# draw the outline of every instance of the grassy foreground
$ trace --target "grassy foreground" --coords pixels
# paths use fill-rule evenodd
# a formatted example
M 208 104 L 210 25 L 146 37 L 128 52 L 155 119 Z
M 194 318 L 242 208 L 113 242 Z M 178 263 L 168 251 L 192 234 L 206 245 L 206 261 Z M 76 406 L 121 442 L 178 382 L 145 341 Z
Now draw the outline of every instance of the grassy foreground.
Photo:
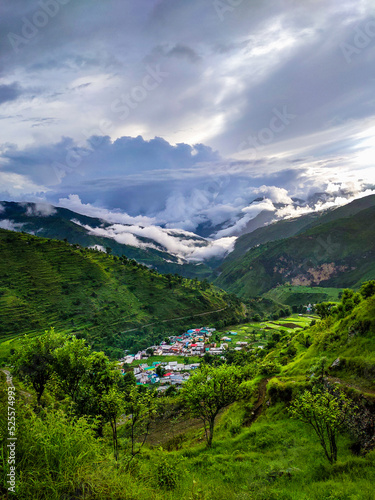
M 139 498 L 197 500 L 369 500 L 375 499 L 373 488 L 375 457 L 369 423 L 374 416 L 375 400 L 375 294 L 365 297 L 345 293 L 341 303 L 331 309 L 326 317 L 308 326 L 310 318 L 297 316 L 269 323 L 263 349 L 254 348 L 232 355 L 228 353 L 226 362 L 242 366 L 248 372 L 243 399 L 221 412 L 216 422 L 215 438 L 211 449 L 206 447 L 203 429 L 199 421 L 190 419 L 184 411 L 178 396 L 161 396 L 162 405 L 146 445 L 141 453 L 131 460 L 129 453 L 129 436 L 126 430 L 126 415 L 119 421 L 117 430 L 119 439 L 119 461 L 115 462 L 111 448 L 111 430 L 106 426 L 103 437 L 97 438 L 90 424 L 84 419 L 74 420 L 69 413 L 69 401 L 48 392 L 44 397 L 44 411 L 34 411 L 35 399 L 32 391 L 16 379 L 18 451 L 17 499 L 68 499 L 134 500 Z M 313 389 L 317 383 L 340 388 L 362 410 L 370 412 L 358 424 L 365 434 L 364 438 L 346 430 L 338 435 L 338 460 L 332 466 L 325 458 L 316 435 L 308 425 L 289 417 L 288 407 L 304 389 Z M 261 336 L 265 324 L 238 325 L 238 334 L 244 338 L 249 335 Z M 1 423 L 6 421 L 5 409 L 6 381 L 2 373 L 1 410 Z M 6 469 L 3 453 L 2 472 Z M 289 326 L 300 321 L 299 328 Z M 3 423 L 1 435 L 7 434 Z

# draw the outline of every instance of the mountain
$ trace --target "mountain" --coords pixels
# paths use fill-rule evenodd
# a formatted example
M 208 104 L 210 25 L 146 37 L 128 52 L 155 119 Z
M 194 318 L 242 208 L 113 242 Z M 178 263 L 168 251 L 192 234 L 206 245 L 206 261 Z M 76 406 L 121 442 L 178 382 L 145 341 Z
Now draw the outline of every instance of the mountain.
M 233 261 L 238 258 L 244 255 L 252 248 L 262 244 L 294 236 L 310 228 L 316 227 L 323 224 L 354 215 L 367 208 L 375 206 L 375 195 L 371 195 L 366 197 L 355 200 L 347 205 L 318 212 L 309 213 L 296 218 L 286 219 L 275 222 L 255 230 L 238 238 L 233 251 L 226 257 L 225 262 Z
M 133 245 L 121 243 L 113 238 L 100 235 L 110 234 L 113 224 L 101 219 L 86 216 L 64 208 L 55 207 L 45 204 L 6 202 L 0 202 L 0 227 L 25 232 L 43 237 L 64 240 L 87 248 L 94 247 L 104 250 L 109 249 L 112 254 L 119 256 L 125 255 L 127 257 L 163 273 L 179 274 L 189 278 L 196 277 L 200 279 L 208 278 L 213 271 L 203 262 L 190 262 L 169 252 L 157 241 L 137 235 L 137 239 L 142 248 Z M 180 241 L 191 241 L 198 247 L 207 245 L 207 240 L 198 236 L 192 236 L 187 233 L 175 231 L 171 231 L 168 235 L 176 240 L 176 244 Z M 122 226 L 131 230 L 132 226 L 128 224 L 122 224 Z M 215 259 L 211 264 L 217 265 Z
M 179 276 L 162 275 L 125 257 L 116 257 L 94 250 L 85 249 L 68 243 L 0 229 L 0 343 L 15 339 L 25 334 L 36 335 L 53 326 L 60 331 L 69 331 L 87 338 L 94 347 L 118 354 L 126 347 L 146 347 L 166 332 L 194 324 L 211 323 L 220 319 L 230 323 L 244 316 L 244 309 L 239 300 L 205 282 L 185 279 Z
M 362 206 L 374 205 L 374 197 L 369 197 L 321 216 L 310 223 L 310 227 L 291 237 L 261 244 L 252 248 L 238 258 L 226 260 L 220 268 L 221 273 L 214 283 L 242 297 L 250 297 L 260 295 L 278 286 L 288 284 L 292 286 L 325 287 L 356 287 L 362 280 L 373 278 L 375 274 L 375 206 L 361 210 Z

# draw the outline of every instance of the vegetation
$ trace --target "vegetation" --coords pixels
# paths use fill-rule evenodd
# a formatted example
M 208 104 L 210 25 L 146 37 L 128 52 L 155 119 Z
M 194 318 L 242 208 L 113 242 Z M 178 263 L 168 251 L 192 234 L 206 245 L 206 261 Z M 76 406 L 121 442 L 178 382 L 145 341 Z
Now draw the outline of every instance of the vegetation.
M 179 274 L 185 277 L 202 279 L 211 277 L 212 271 L 204 262 L 198 264 L 185 262 L 181 265 L 178 258 L 168 253 L 165 248 L 153 241 L 154 248 L 145 249 L 119 243 L 114 239 L 93 235 L 86 226 L 93 228 L 110 227 L 111 223 L 106 223 L 101 219 L 89 217 L 64 208 L 54 207 L 54 212 L 46 216 L 40 216 L 38 209 L 34 203 L 19 203 L 2 201 L 1 206 L 0 219 L 7 219 L 20 226 L 25 233 L 36 234 L 41 237 L 64 241 L 87 248 L 96 247 L 101 248 L 109 254 L 120 257 L 124 256 L 129 259 L 133 259 L 142 264 L 154 268 L 159 272 L 165 274 Z M 147 243 L 151 240 L 138 236 L 138 240 Z
M 137 498 L 199 500 L 373 500 L 375 396 L 375 279 L 364 283 L 355 290 L 346 289 L 316 308 L 318 315 L 302 316 L 281 305 L 278 311 L 256 309 L 257 299 L 246 318 L 240 301 L 204 283 L 173 276 L 162 276 L 126 259 L 73 247 L 63 243 L 2 231 L 0 242 L 6 264 L 1 263 L 2 280 L 1 297 L 3 338 L 14 351 L 6 360 L 15 385 L 16 433 L 17 437 L 16 496 L 18 500 L 98 499 L 105 500 L 133 500 Z M 131 372 L 123 374 L 107 355 L 99 351 L 101 344 L 115 348 L 148 347 L 168 335 L 166 331 L 154 331 L 144 325 L 187 314 L 189 327 L 193 322 L 192 315 L 228 307 L 216 315 L 217 328 L 211 342 L 220 342 L 224 335 L 231 340 L 223 356 L 199 358 L 202 364 L 178 392 L 173 385 L 163 394 L 137 385 Z M 5 373 L 0 372 L 0 496 L 12 497 L 6 487 L 9 476 L 7 410 L 8 389 Z M 115 332 L 136 328 L 119 340 Z M 9 327 L 13 316 L 16 335 L 12 336 Z M 28 335 L 16 336 L 28 324 Z M 243 348 L 236 347 L 235 341 L 248 342 Z M 43 335 L 41 326 L 49 323 L 47 332 Z M 142 307 L 157 306 L 157 312 Z M 117 306 L 125 309 L 116 316 Z
M 372 278 L 375 272 L 374 249 L 375 239 L 375 206 L 372 206 L 350 216 L 338 219 L 322 217 L 320 224 L 306 229 L 292 237 L 271 241 L 251 248 L 244 254 L 235 259 L 231 258 L 222 264 L 220 276 L 214 281 L 217 285 L 245 299 L 266 293 L 279 285 L 303 286 L 336 288 L 357 287 L 364 280 Z
M 215 420 L 220 411 L 239 400 L 241 396 L 241 382 L 242 376 L 241 372 L 237 367 L 224 365 L 214 368 L 206 365 L 191 377 L 181 390 L 181 399 L 183 404 L 191 415 L 202 420 L 204 427 L 207 446 L 211 448 L 213 439 Z
M 295 399 L 289 409 L 291 416 L 297 418 L 310 425 L 316 434 L 327 458 L 331 464 L 337 461 L 337 434 L 344 425 L 348 417 L 348 414 L 351 409 L 349 401 L 344 394 L 334 395 L 326 391 L 322 391 L 315 393 L 306 391 L 301 395 Z
M 34 336 L 53 326 L 59 332 L 72 333 L 85 338 L 95 350 L 104 350 L 113 357 L 120 357 L 124 349 L 131 348 L 136 351 L 154 344 L 172 329 L 183 328 L 194 323 L 224 321 L 230 324 L 244 317 L 244 308 L 238 299 L 208 284 L 172 275 L 161 275 L 125 257 L 120 258 L 92 250 L 84 249 L 61 242 L 8 231 L 0 230 L 0 250 L 2 258 L 0 262 L 0 339 L 3 356 L 12 349 L 23 335 Z

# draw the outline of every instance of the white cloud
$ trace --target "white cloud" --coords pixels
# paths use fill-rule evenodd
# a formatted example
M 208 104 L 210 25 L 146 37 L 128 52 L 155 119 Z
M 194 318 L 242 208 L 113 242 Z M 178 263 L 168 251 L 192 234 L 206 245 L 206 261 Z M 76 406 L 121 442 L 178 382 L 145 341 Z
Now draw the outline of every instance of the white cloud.
M 2 219 L 4 220 L 0 220 L 0 228 L 3 229 L 14 231 L 20 231 L 24 225 L 23 223 L 15 223 L 14 221 L 7 219 Z
M 145 249 L 155 249 L 165 251 L 184 260 L 191 261 L 202 261 L 209 258 L 218 257 L 223 257 L 228 253 L 233 250 L 236 239 L 236 237 L 207 240 L 187 231 L 172 229 L 165 229 L 158 226 L 148 226 L 144 227 L 137 225 L 126 226 L 121 224 L 114 224 L 108 227 L 94 228 L 88 225 L 82 224 L 78 221 L 73 219 L 72 222 L 85 228 L 92 235 L 113 239 L 119 243 Z M 151 240 L 151 242 L 142 241 L 140 238 Z
M 293 202 L 289 195 L 287 189 L 274 186 L 268 186 L 264 185 L 260 187 L 253 190 L 254 194 L 259 194 L 263 195 L 270 200 L 275 203 L 280 203 L 289 204 Z
M 87 248 L 92 249 L 93 249 L 98 251 L 106 253 L 106 249 L 103 246 L 99 245 L 95 244 L 97 245 L 90 246 Z
M 123 212 L 97 207 L 89 203 L 85 204 L 83 203 L 78 195 L 74 194 L 70 194 L 67 198 L 60 198 L 58 205 L 84 215 L 105 220 L 112 223 L 133 224 L 137 223 L 146 225 L 150 225 L 154 222 L 153 218 L 141 216 L 133 217 Z
M 44 203 L 36 203 L 32 205 L 27 206 L 26 215 L 31 216 L 43 217 L 47 217 L 56 213 L 56 210 L 52 205 Z
M 32 195 L 36 195 L 41 192 L 48 192 L 49 190 L 45 186 L 34 183 L 28 176 L 10 172 L 0 171 L 0 195 L 5 198 L 18 200 L 23 198 L 27 192 L 28 196 Z

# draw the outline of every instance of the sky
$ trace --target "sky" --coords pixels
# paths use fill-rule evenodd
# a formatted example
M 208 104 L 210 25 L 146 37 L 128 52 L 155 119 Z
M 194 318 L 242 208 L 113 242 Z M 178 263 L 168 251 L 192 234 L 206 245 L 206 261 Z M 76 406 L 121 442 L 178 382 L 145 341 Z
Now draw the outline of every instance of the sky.
M 276 212 L 280 217 L 298 215 L 311 208 L 295 207 L 294 198 L 305 200 L 320 191 L 329 195 L 317 208 L 339 205 L 373 191 L 375 183 L 375 3 L 367 0 L 4 0 L 0 7 L 0 200 L 48 202 L 90 215 L 105 216 L 113 222 L 195 231 L 203 224 L 219 227 L 214 236 L 228 248 L 228 238 L 264 209 Z

